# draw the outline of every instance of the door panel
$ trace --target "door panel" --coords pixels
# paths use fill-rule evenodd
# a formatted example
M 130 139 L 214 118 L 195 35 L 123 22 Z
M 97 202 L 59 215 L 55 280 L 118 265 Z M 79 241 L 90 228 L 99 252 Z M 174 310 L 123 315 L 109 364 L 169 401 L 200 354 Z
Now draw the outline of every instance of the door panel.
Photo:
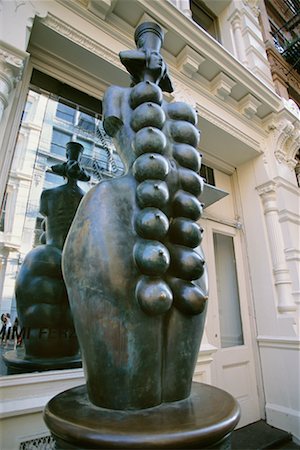
M 205 231 L 205 238 L 204 247 L 209 269 L 209 284 L 210 290 L 207 323 L 206 328 L 209 342 L 218 349 L 214 355 L 212 366 L 212 383 L 217 386 L 231 393 L 238 401 L 241 407 L 242 415 L 238 428 L 261 419 L 254 361 L 253 346 L 248 308 L 248 299 L 242 255 L 239 231 L 229 226 L 206 220 L 204 225 Z

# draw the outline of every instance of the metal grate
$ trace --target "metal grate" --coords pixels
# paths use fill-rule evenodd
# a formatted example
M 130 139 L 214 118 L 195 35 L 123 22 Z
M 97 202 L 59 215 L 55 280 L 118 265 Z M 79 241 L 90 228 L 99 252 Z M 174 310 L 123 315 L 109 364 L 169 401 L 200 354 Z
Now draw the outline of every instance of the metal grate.
M 55 442 L 52 436 L 45 436 L 37 438 L 21 442 L 19 448 L 19 450 L 55 450 Z

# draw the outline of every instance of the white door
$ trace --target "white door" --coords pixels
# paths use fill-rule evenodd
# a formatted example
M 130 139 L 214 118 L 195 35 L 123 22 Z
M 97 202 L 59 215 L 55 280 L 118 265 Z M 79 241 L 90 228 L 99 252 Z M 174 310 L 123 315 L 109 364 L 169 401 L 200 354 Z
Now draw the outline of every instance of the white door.
M 231 393 L 238 401 L 241 407 L 242 415 L 238 426 L 241 427 L 260 419 L 262 415 L 260 408 L 258 385 L 258 361 L 254 360 L 255 330 L 250 330 L 250 324 L 248 291 L 250 283 L 246 283 L 241 247 L 240 231 L 235 228 L 208 220 L 203 220 L 202 224 L 205 229 L 205 237 L 204 248 L 208 265 L 210 294 L 206 329 L 209 343 L 215 346 L 217 350 L 213 357 L 212 368 L 212 384 Z

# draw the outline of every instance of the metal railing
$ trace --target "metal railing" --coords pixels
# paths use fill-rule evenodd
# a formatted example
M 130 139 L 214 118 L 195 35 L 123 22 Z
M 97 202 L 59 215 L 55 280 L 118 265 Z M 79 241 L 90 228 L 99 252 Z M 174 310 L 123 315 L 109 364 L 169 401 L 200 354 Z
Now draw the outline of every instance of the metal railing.
M 274 40 L 274 44 L 276 48 L 279 52 L 292 67 L 300 73 L 300 0 L 284 0 L 283 4 L 284 3 L 287 7 L 286 14 L 290 18 L 278 29 L 273 23 L 273 28 L 272 35 Z

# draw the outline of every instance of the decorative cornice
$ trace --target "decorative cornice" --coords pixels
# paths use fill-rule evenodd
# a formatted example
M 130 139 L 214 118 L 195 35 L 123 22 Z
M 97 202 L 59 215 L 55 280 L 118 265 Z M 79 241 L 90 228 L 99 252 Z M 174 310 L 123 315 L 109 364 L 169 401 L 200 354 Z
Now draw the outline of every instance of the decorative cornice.
M 211 81 L 210 85 L 211 84 L 210 88 L 212 93 L 222 100 L 227 100 L 227 99 L 231 93 L 232 88 L 238 83 L 234 81 L 223 72 L 221 72 Z
M 124 68 L 121 63 L 118 55 L 109 49 L 100 44 L 96 41 L 87 36 L 51 14 L 48 14 L 47 18 L 40 20 L 44 25 L 60 34 L 68 39 L 84 48 L 105 60 L 120 68 L 124 71 Z
M 186 75 L 191 78 L 198 70 L 200 65 L 205 61 L 205 58 L 203 57 L 198 53 L 190 47 L 187 44 L 181 51 L 176 58 L 177 65 L 177 69 Z
M 257 112 L 258 108 L 258 107 L 262 105 L 262 103 L 258 100 L 251 94 L 247 94 L 246 96 L 242 98 L 239 102 L 239 108 L 243 115 L 251 120 Z

